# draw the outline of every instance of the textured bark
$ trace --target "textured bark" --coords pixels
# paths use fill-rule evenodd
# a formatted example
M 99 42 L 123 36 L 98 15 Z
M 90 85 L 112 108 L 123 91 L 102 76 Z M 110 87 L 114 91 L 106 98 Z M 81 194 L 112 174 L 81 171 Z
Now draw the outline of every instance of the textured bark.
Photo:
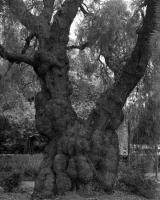
M 115 131 L 123 120 L 122 108 L 128 96 L 143 75 L 147 66 L 150 57 L 149 46 L 150 35 L 155 28 L 154 15 L 156 0 L 148 1 L 147 11 L 142 28 L 139 33 L 137 43 L 130 59 L 122 70 L 121 74 L 115 83 L 112 88 L 103 93 L 97 103 L 96 108 L 91 114 L 86 122 L 82 122 L 77 116 L 71 105 L 70 96 L 72 92 L 72 87 L 69 81 L 68 76 L 69 64 L 66 52 L 70 26 L 83 0 L 66 0 L 59 11 L 55 14 L 53 24 L 48 28 L 48 23 L 51 10 L 49 5 L 53 1 L 45 0 L 44 9 L 41 15 L 36 18 L 26 12 L 25 5 L 21 3 L 22 11 L 29 17 L 29 21 L 24 17 L 20 17 L 19 8 L 15 13 L 15 7 L 12 1 L 8 1 L 12 11 L 23 24 L 27 26 L 31 23 L 31 19 L 36 20 L 36 23 L 29 27 L 35 29 L 37 37 L 39 41 L 39 49 L 35 54 L 31 64 L 39 78 L 41 83 L 41 92 L 38 93 L 35 100 L 36 114 L 36 125 L 39 133 L 46 136 L 49 141 L 45 149 L 44 155 L 44 159 L 39 170 L 39 174 L 36 181 L 34 192 L 32 196 L 33 199 L 50 198 L 57 194 L 62 194 L 68 191 L 81 188 L 90 188 L 90 190 L 98 189 L 108 191 L 112 190 L 115 182 L 118 170 L 119 153 L 118 142 L 118 138 Z M 0 52 L 2 57 L 11 56 L 9 53 L 4 54 Z M 40 29 L 34 28 L 37 23 Z M 16 0 L 17 3 L 22 1 Z M 20 59 L 23 60 L 21 55 Z
M 72 91 L 72 87 L 68 79 L 68 75 L 67 73 L 69 69 L 67 56 L 63 55 L 65 66 L 63 67 L 52 66 L 48 67 L 46 62 L 39 62 L 39 57 L 35 56 L 35 63 L 34 67 L 36 72 L 40 77 L 42 90 L 37 95 L 35 100 L 36 112 L 36 125 L 39 133 L 45 135 L 50 141 L 46 148 L 44 160 L 41 166 L 38 178 L 37 179 L 35 189 L 33 196 L 34 199 L 51 197 L 55 194 L 62 194 L 70 190 L 90 187 L 93 191 L 97 188 L 105 190 L 111 190 L 114 183 L 113 179 L 117 173 L 118 161 L 118 139 L 115 131 L 110 129 L 106 130 L 97 127 L 92 131 L 85 123 L 78 119 L 76 114 L 71 105 L 70 98 L 69 98 Z
M 39 33 L 42 31 L 43 31 L 43 34 L 47 34 L 45 33 L 49 30 L 49 26 L 45 26 L 47 25 L 45 22 L 43 17 L 39 17 L 31 14 L 28 10 L 23 1 L 24 0 L 13 0 L 15 1 L 9 0 L 5 0 L 4 2 L 10 9 L 10 10 L 23 25 L 29 30 L 34 32 Z

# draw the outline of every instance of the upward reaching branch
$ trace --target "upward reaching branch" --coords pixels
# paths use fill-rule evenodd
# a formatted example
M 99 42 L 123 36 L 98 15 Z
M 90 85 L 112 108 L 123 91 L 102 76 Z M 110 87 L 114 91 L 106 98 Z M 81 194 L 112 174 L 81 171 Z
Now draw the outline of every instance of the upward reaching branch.
M 63 3 L 62 8 L 57 14 L 59 16 L 63 17 L 67 24 L 65 25 L 70 26 L 73 21 L 74 18 L 77 13 L 78 9 L 83 1 L 84 0 L 67 0 Z
M 144 74 L 150 58 L 150 50 L 149 45 L 151 36 L 153 32 L 156 28 L 156 22 L 155 11 L 157 4 L 156 0 L 148 1 L 146 15 L 144 19 L 142 28 L 139 32 L 139 37 L 138 35 L 137 43 L 131 57 L 126 64 L 122 70 L 121 74 L 115 83 L 112 88 L 111 88 L 103 94 L 97 103 L 97 107 L 92 113 L 89 118 L 90 125 L 95 129 L 100 127 L 104 130 L 109 129 L 117 129 L 121 122 L 123 117 L 122 108 L 126 100 L 130 93 Z
M 42 12 L 42 15 L 47 19 L 48 23 L 50 22 L 53 11 L 54 4 L 55 0 L 43 0 L 44 8 Z
M 66 0 L 62 5 L 61 9 L 58 11 L 54 17 L 54 19 L 51 30 L 52 32 L 52 36 L 54 39 L 54 41 L 56 37 L 59 41 L 59 38 L 61 38 L 65 44 L 66 46 L 68 42 L 68 38 L 70 27 L 77 13 L 78 9 L 83 1 L 84 0 Z M 59 35 L 57 38 L 57 32 L 56 34 L 55 30 L 59 30 Z M 56 35 L 54 35 L 54 33 L 55 31 Z

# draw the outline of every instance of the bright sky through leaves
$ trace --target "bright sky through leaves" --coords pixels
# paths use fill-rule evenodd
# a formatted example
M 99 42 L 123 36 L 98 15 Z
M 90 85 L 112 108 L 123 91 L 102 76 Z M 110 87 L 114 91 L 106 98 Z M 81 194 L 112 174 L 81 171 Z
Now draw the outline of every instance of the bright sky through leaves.
M 71 27 L 70 36 L 71 40 L 76 40 L 76 30 L 78 21 L 82 21 L 81 20 L 83 17 L 82 18 L 83 14 L 82 16 L 78 15 L 76 16 L 78 17 L 76 17 L 74 22 L 73 23 Z M 132 1 L 133 0 L 124 0 L 128 5 L 129 6 Z

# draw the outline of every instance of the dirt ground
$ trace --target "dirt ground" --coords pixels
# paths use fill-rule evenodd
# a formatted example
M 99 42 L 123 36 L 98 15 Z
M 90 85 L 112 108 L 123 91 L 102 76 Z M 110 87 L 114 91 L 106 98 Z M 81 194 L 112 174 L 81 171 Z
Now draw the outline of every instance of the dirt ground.
M 132 195 L 122 192 L 121 192 L 118 191 L 111 195 L 101 195 L 93 197 L 82 197 L 77 194 L 71 193 L 68 194 L 64 196 L 56 197 L 55 200 L 145 200 L 147 199 L 139 196 L 133 195 Z M 30 194 L 24 193 L 7 193 L 9 194 L 4 193 L 2 194 L 0 194 L 0 200 L 29 200 L 30 198 Z M 158 196 L 157 199 L 158 200 L 159 200 Z
M 114 192 L 114 193 L 110 195 L 104 194 L 95 194 L 90 197 L 80 194 L 82 193 L 78 194 L 72 192 L 68 193 L 64 196 L 59 196 L 55 197 L 55 200 L 148 200 L 145 198 L 140 196 L 129 194 L 125 192 L 117 191 Z M 15 191 L 14 193 L 4 193 L 4 192 L 0 190 L 0 200 L 30 200 L 31 195 L 33 191 L 34 186 L 34 182 L 32 181 L 22 181 L 20 185 Z M 160 196 L 159 194 L 156 199 L 153 200 L 160 200 Z M 160 190 L 158 190 L 158 192 L 160 195 Z M 159 185 L 158 189 L 160 188 L 160 186 Z
M 9 173 L 7 172 L 6 172 L 6 168 L 12 167 L 12 171 L 20 172 L 23 171 L 32 171 L 29 169 L 38 169 L 40 163 L 43 157 L 41 154 L 39 155 L 6 155 L 1 157 L 0 162 L 1 170 L 0 174 L 6 175 L 3 173 Z M 73 193 L 68 193 L 67 195 L 59 197 L 56 197 L 56 200 L 148 200 L 144 198 L 139 196 L 133 195 L 126 193 L 117 191 L 114 194 L 110 195 L 100 195 L 89 197 L 83 197 Z M 30 200 L 30 195 L 33 191 L 34 185 L 34 181 L 25 181 L 27 180 L 23 181 L 22 180 L 19 190 L 15 190 L 17 191 L 13 193 L 5 193 L 0 189 L 0 200 Z M 148 174 L 146 175 L 151 178 L 156 175 L 152 173 Z M 159 182 L 158 193 L 160 194 L 160 180 Z M 160 196 L 159 194 L 159 197 L 157 196 L 156 200 L 160 200 Z M 159 175 L 159 181 L 160 179 L 160 172 Z M 0 175 L 1 178 L 3 176 L 1 175 Z M 4 171 L 2 169 L 5 169 Z

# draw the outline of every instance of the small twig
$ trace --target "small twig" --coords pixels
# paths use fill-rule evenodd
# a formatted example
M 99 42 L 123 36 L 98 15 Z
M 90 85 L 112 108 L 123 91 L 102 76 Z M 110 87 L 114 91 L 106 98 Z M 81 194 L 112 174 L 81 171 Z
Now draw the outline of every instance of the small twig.
M 72 45 L 67 47 L 67 51 L 68 50 L 76 49 L 83 50 L 87 47 L 89 46 L 89 42 L 86 42 L 80 45 Z
M 34 81 L 30 81 L 30 82 L 24 84 L 22 88 L 20 89 L 24 90 L 26 87 L 27 86 L 34 83 L 32 82 Z
M 81 5 L 80 4 L 80 9 L 84 15 L 89 15 L 89 12 Z
M 4 77 L 6 77 L 11 68 L 14 63 L 13 62 L 9 62 L 7 71 L 5 72 Z

